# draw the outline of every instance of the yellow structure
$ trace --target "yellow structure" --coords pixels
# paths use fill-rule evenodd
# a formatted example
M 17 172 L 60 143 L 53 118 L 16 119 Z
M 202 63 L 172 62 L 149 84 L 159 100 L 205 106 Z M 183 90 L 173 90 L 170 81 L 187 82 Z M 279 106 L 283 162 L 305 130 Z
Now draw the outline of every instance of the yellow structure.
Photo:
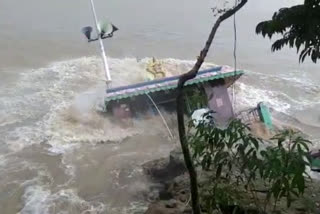
M 151 61 L 147 64 L 147 66 L 146 70 L 148 73 L 147 79 L 150 80 L 158 79 L 159 78 L 163 78 L 167 76 L 167 73 L 163 68 L 162 62 L 158 61 L 153 57 Z

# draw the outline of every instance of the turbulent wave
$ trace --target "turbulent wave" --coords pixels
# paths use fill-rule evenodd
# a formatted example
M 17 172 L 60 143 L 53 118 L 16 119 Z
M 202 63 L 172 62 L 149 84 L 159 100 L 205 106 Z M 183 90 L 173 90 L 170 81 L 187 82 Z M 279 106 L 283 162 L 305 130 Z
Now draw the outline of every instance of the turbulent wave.
M 133 127 L 124 127 L 115 123 L 114 119 L 106 117 L 102 109 L 105 90 L 104 76 L 100 59 L 95 57 L 84 57 L 84 58 L 54 63 L 45 68 L 22 71 L 14 84 L 0 86 L 0 165 L 9 180 L 2 180 L 0 187 L 1 192 L 6 190 L 6 185 L 12 183 L 13 188 L 22 199 L 23 203 L 20 213 L 52 213 L 52 209 L 62 210 L 66 206 L 71 211 L 59 213 L 102 213 L 107 209 L 116 209 L 115 213 L 123 213 L 139 202 L 133 201 L 120 211 L 101 199 L 98 204 L 90 200 L 76 187 L 88 185 L 81 178 L 82 173 L 96 173 L 89 168 L 101 170 L 105 173 L 99 176 L 109 176 L 114 185 L 117 174 L 124 168 L 138 169 L 133 163 L 140 162 L 158 155 L 167 153 L 172 144 L 167 141 L 168 134 L 162 123 L 161 119 L 156 117 L 145 120 L 133 120 Z M 308 119 L 304 111 L 318 112 L 320 93 L 320 88 L 309 78 L 305 76 L 293 79 L 291 74 L 274 76 L 249 71 L 236 83 L 236 109 L 239 110 L 255 106 L 261 101 L 266 102 L 273 111 L 273 115 L 280 118 L 309 132 L 316 135 L 320 122 L 313 118 Z M 134 58 L 114 59 L 109 60 L 114 87 L 144 81 L 145 68 L 150 58 L 138 59 Z M 192 67 L 193 61 L 173 59 L 163 59 L 166 69 L 173 75 L 184 73 Z M 164 113 L 166 118 L 173 129 L 176 125 L 174 115 Z M 18 185 L 22 174 L 28 175 L 23 186 Z M 104 184 L 100 186 L 89 188 L 99 192 Z M 209 67 L 215 64 L 206 63 L 203 68 Z M 147 134 L 149 138 L 139 138 Z M 131 164 L 122 163 L 124 159 Z M 126 188 L 125 181 L 121 188 Z M 8 201 L 13 201 L 11 194 Z M 151 136 L 166 136 L 160 138 Z M 132 176 L 131 172 L 126 176 Z M 92 197 L 97 193 L 93 192 Z
M 60 144 L 60 148 L 53 148 L 52 151 L 62 152 L 75 143 L 81 141 L 94 141 L 98 142 L 103 140 L 118 141 L 137 134 L 143 130 L 129 128 L 124 130 L 114 125 L 114 123 L 98 112 L 103 104 L 103 99 L 105 92 L 104 76 L 100 59 L 92 56 L 78 59 L 55 63 L 45 68 L 35 69 L 23 72 L 13 87 L 4 88 L 0 95 L 0 133 L 6 136 L 3 140 L 10 150 L 18 151 L 26 146 L 36 143 L 46 142 L 54 146 Z M 249 71 L 236 85 L 236 102 L 239 109 L 251 107 L 262 101 L 266 103 L 275 111 L 289 114 L 320 105 L 320 88 L 309 78 L 304 75 L 296 77 L 289 73 L 276 76 Z M 138 59 L 130 58 L 109 60 L 113 79 L 113 86 L 125 85 L 143 81 L 146 65 L 150 58 Z M 169 59 L 163 59 L 164 63 L 168 71 L 173 74 L 180 74 L 189 70 L 194 62 L 185 60 Z M 291 91 L 298 91 L 294 96 L 290 93 Z M 207 64 L 203 67 L 209 67 L 214 64 Z
M 105 85 L 103 81 L 103 74 L 100 60 L 95 57 L 91 57 L 56 63 L 46 68 L 35 69 L 21 73 L 20 77 L 17 81 L 14 87 L 10 89 L 6 88 L 7 93 L 1 94 L 0 129 L 5 135 L 4 143 L 6 143 L 10 150 L 17 151 L 35 143 L 47 142 L 52 145 L 59 144 L 63 147 L 68 148 L 73 142 L 86 141 L 93 141 L 96 137 L 96 141 L 106 140 L 117 141 L 138 133 L 139 129 L 128 129 L 122 130 L 111 121 L 99 114 L 99 108 L 102 104 L 105 91 Z M 118 86 L 143 81 L 146 65 L 148 58 L 138 60 L 134 58 L 128 58 L 126 59 L 110 59 L 110 66 L 113 76 L 113 86 Z M 193 61 L 187 61 L 171 59 L 165 59 L 166 68 L 176 74 L 184 72 L 192 66 Z M 70 145 L 61 145 L 65 143 Z
M 35 214 L 64 213 L 101 213 L 105 212 L 106 208 L 104 204 L 92 202 L 88 202 L 80 198 L 74 191 L 75 190 L 69 189 L 61 190 L 53 194 L 49 189 L 46 189 L 42 186 L 30 186 L 27 187 L 23 196 L 23 200 L 24 200 L 26 204 L 20 212 L 22 214 L 26 214 L 31 213 Z

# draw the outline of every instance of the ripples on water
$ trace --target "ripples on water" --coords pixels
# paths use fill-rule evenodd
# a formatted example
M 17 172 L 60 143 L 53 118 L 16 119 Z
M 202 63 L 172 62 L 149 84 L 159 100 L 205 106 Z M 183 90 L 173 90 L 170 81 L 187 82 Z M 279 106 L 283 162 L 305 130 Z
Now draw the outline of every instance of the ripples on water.
M 147 189 L 149 185 L 141 170 L 140 164 L 148 160 L 166 155 L 175 144 L 169 140 L 160 119 L 155 117 L 145 120 L 135 120 L 133 127 L 126 128 L 116 124 L 114 119 L 107 117 L 101 110 L 104 92 L 104 82 L 99 79 L 102 75 L 100 68 L 100 59 L 93 57 L 55 63 L 46 68 L 36 69 L 22 73 L 14 88 L 2 86 L 0 101 L 0 131 L 1 137 L 0 163 L 1 167 L 0 198 L 0 206 L 5 213 L 57 213 L 131 213 L 133 209 L 143 209 Z M 275 76 L 249 72 L 236 85 L 238 110 L 254 106 L 260 101 L 265 101 L 273 110 L 274 115 L 281 115 L 282 119 L 316 136 L 320 124 L 315 119 L 313 126 L 306 122 L 293 116 L 299 112 L 318 107 L 319 88 L 309 79 L 301 80 L 291 79 L 284 75 L 281 79 L 288 91 L 297 90 L 302 96 L 292 96 L 275 87 L 272 91 L 268 86 L 274 84 Z M 125 59 L 110 59 L 114 80 L 113 87 L 141 81 L 148 58 L 142 59 L 129 58 Z M 190 68 L 193 62 L 173 59 L 165 59 L 166 68 L 174 74 L 179 74 Z M 174 115 L 165 114 L 172 129 L 176 126 Z M 211 66 L 207 63 L 204 67 Z

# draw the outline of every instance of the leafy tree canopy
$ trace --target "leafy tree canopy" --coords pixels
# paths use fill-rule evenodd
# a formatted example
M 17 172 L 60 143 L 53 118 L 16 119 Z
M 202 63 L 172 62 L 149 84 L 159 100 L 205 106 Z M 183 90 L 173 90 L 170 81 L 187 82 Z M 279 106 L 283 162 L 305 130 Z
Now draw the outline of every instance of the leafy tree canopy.
M 296 47 L 299 54 L 299 61 L 303 62 L 307 56 L 311 58 L 315 64 L 320 57 L 320 0 L 305 0 L 304 4 L 295 6 L 288 8 L 283 8 L 274 14 L 271 20 L 262 22 L 257 25 L 256 30 L 256 34 L 262 34 L 264 37 L 267 36 L 271 39 L 275 35 L 280 34 L 281 38 L 275 41 L 272 46 L 272 51 L 276 51 L 281 50 L 284 46 L 288 46 L 291 48 Z

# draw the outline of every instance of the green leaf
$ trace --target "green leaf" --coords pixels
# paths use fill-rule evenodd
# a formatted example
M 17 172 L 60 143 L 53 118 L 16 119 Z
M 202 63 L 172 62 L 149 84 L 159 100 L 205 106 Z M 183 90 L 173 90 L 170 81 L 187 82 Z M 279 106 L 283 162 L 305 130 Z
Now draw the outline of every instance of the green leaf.
M 279 195 L 281 191 L 281 184 L 280 180 L 276 180 L 276 181 L 272 186 L 271 191 L 275 199 L 278 199 Z
M 232 162 L 230 162 L 232 161 L 228 162 L 228 170 L 231 171 L 232 169 Z
M 256 149 L 259 149 L 259 144 L 258 140 L 252 137 L 251 136 L 251 140 L 254 145 Z
M 297 186 L 299 193 L 303 194 L 305 189 L 305 181 L 303 175 L 299 175 L 298 174 L 297 179 L 296 183 L 297 181 Z
M 292 200 L 290 192 L 288 192 L 287 195 L 287 208 L 289 208 L 290 207 L 293 200 Z
M 301 141 L 298 143 L 303 146 L 306 152 L 307 151 L 308 152 L 309 151 L 309 147 L 308 146 L 305 142 Z
M 310 56 L 310 57 L 315 64 L 320 57 L 320 51 L 319 47 L 320 43 L 319 34 L 320 36 L 320 31 L 319 16 L 316 14 L 320 14 L 320 9 L 318 0 L 309 0 L 304 2 L 306 3 L 287 8 L 281 8 L 278 12 L 274 14 L 271 20 L 261 22 L 257 25 L 256 30 L 256 34 L 262 34 L 263 38 L 267 36 L 271 38 L 275 35 L 280 34 L 281 38 L 275 41 L 272 46 L 272 51 L 276 51 L 280 50 L 286 46 L 292 47 L 296 46 L 297 52 L 300 53 L 299 57 L 299 61 L 302 62 L 305 60 L 306 56 Z M 301 46 L 305 48 L 301 50 Z
M 220 132 L 216 131 L 214 137 L 214 142 L 216 146 L 219 141 L 219 133 Z
M 251 153 L 254 151 L 254 148 L 250 148 L 252 149 L 249 149 L 247 153 L 245 155 L 246 158 L 249 158 Z
M 223 166 L 222 164 L 219 164 L 216 171 L 216 178 L 220 178 Z
M 261 151 L 260 153 L 262 157 L 267 157 L 267 155 L 268 155 L 266 151 Z

